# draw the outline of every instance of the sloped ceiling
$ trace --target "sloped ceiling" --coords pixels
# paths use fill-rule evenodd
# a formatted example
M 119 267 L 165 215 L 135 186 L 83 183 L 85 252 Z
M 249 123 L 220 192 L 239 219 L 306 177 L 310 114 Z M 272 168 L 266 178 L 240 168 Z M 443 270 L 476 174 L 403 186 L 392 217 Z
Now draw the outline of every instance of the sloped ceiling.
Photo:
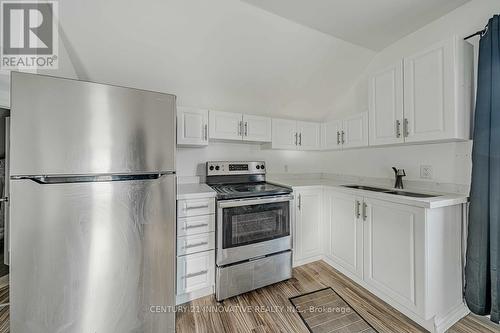
M 307 0 L 241 0 L 273 13 L 350 42 L 374 50 L 379 51 L 398 40 L 471 0 Z
M 172 93 L 178 95 L 178 105 L 201 107 L 212 109 L 303 119 L 320 120 L 328 115 L 339 98 L 350 88 L 374 55 L 373 51 L 346 42 L 293 22 L 240 1 L 232 0 L 151 0 L 146 1 L 114 0 L 71 0 L 60 3 L 60 20 L 66 48 L 78 75 L 82 79 Z

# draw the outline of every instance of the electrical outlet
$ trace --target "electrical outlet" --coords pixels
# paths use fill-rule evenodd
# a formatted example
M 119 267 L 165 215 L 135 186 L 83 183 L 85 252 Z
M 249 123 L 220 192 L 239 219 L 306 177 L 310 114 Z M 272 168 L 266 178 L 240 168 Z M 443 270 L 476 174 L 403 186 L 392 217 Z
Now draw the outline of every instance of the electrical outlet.
M 284 165 L 284 172 L 287 173 L 288 173 L 289 167 L 288 169 L 288 165 Z
M 433 171 L 432 166 L 428 165 L 421 165 L 420 168 L 420 178 L 425 179 L 432 179 L 433 177 Z

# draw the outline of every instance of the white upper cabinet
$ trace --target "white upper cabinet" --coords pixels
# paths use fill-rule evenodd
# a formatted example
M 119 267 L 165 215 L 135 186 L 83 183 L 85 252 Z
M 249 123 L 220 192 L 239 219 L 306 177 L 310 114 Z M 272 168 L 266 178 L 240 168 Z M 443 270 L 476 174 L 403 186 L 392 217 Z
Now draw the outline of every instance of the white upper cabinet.
M 325 123 L 323 123 L 321 132 L 322 136 L 322 148 L 326 150 L 341 150 L 342 148 L 341 136 L 342 126 L 342 120 L 335 120 Z
M 343 148 L 348 148 L 361 147 L 368 146 L 368 115 L 366 112 L 358 114 L 343 119 Z
M 346 117 L 340 120 L 336 120 L 322 124 L 322 148 L 326 150 L 339 150 L 343 149 L 368 146 L 368 113 L 365 112 Z
M 177 144 L 181 146 L 204 146 L 208 145 L 208 110 L 199 109 L 183 107 L 177 107 Z
M 318 150 L 321 148 L 320 123 L 297 121 L 298 143 L 298 150 Z
M 243 114 L 243 140 L 249 141 L 260 142 L 271 142 L 271 118 L 259 116 L 249 115 Z
M 370 78 L 369 87 L 369 119 L 370 127 L 369 132 L 370 136 L 369 141 L 370 145 L 380 145 L 401 143 L 405 141 L 402 134 L 403 116 L 403 64 L 400 62 L 375 74 Z
M 209 135 L 210 139 L 235 140 L 242 140 L 242 121 L 243 115 L 240 113 L 235 113 L 216 111 L 209 111 Z
M 274 149 L 303 150 L 319 150 L 321 147 L 321 132 L 319 123 L 298 121 L 283 119 L 272 119 L 272 142 L 271 147 Z
M 297 121 L 293 120 L 281 119 L 272 119 L 272 149 L 285 149 L 296 150 L 298 141 L 297 132 Z
M 375 74 L 370 78 L 369 89 L 369 111 L 370 145 L 383 145 L 400 143 L 468 140 L 470 136 L 470 122 L 472 102 L 473 83 L 473 50 L 472 45 L 457 37 L 439 43 L 421 52 L 405 58 L 403 63 L 399 63 Z
M 210 111 L 209 124 L 209 135 L 210 139 L 243 141 L 264 142 L 271 142 L 271 119 L 266 117 L 249 115 L 239 113 L 235 113 L 216 111 Z
M 404 112 L 405 142 L 412 142 L 447 140 L 465 140 L 469 138 L 469 122 L 471 106 L 472 74 L 472 45 L 460 39 L 454 38 L 435 45 L 424 51 L 404 59 Z

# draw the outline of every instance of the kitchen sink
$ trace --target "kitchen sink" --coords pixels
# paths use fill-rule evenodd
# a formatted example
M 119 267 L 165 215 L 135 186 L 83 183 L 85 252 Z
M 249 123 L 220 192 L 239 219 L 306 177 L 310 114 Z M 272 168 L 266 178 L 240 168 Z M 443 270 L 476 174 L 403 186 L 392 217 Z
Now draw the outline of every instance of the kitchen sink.
M 399 195 L 403 196 L 421 198 L 426 198 L 437 197 L 441 195 L 433 195 L 421 193 L 408 192 L 395 190 L 390 190 L 383 193 Z
M 382 188 L 372 187 L 368 186 L 356 185 L 341 185 L 344 187 L 356 189 L 372 191 L 377 192 L 383 192 L 388 191 L 388 189 Z
M 405 196 L 409 197 L 422 198 L 428 198 L 437 197 L 441 195 L 434 195 L 422 193 L 409 192 L 397 190 L 392 190 L 381 188 L 368 186 L 358 185 L 341 185 L 344 187 L 363 190 L 378 192 L 389 194 Z

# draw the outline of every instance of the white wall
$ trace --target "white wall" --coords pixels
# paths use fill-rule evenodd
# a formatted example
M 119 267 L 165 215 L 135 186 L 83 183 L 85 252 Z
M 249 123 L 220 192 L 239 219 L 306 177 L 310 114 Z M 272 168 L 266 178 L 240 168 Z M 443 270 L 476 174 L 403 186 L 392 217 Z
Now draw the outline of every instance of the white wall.
M 265 160 L 268 173 L 284 173 L 287 164 L 289 173 L 320 173 L 324 170 L 321 161 L 325 153 L 319 152 L 287 151 L 263 149 L 260 145 L 256 144 L 215 142 L 210 142 L 209 146 L 205 148 L 177 148 L 177 172 L 178 176 L 197 176 L 204 177 L 206 173 L 205 170 L 205 162 L 212 160 L 240 160 L 244 161 Z

